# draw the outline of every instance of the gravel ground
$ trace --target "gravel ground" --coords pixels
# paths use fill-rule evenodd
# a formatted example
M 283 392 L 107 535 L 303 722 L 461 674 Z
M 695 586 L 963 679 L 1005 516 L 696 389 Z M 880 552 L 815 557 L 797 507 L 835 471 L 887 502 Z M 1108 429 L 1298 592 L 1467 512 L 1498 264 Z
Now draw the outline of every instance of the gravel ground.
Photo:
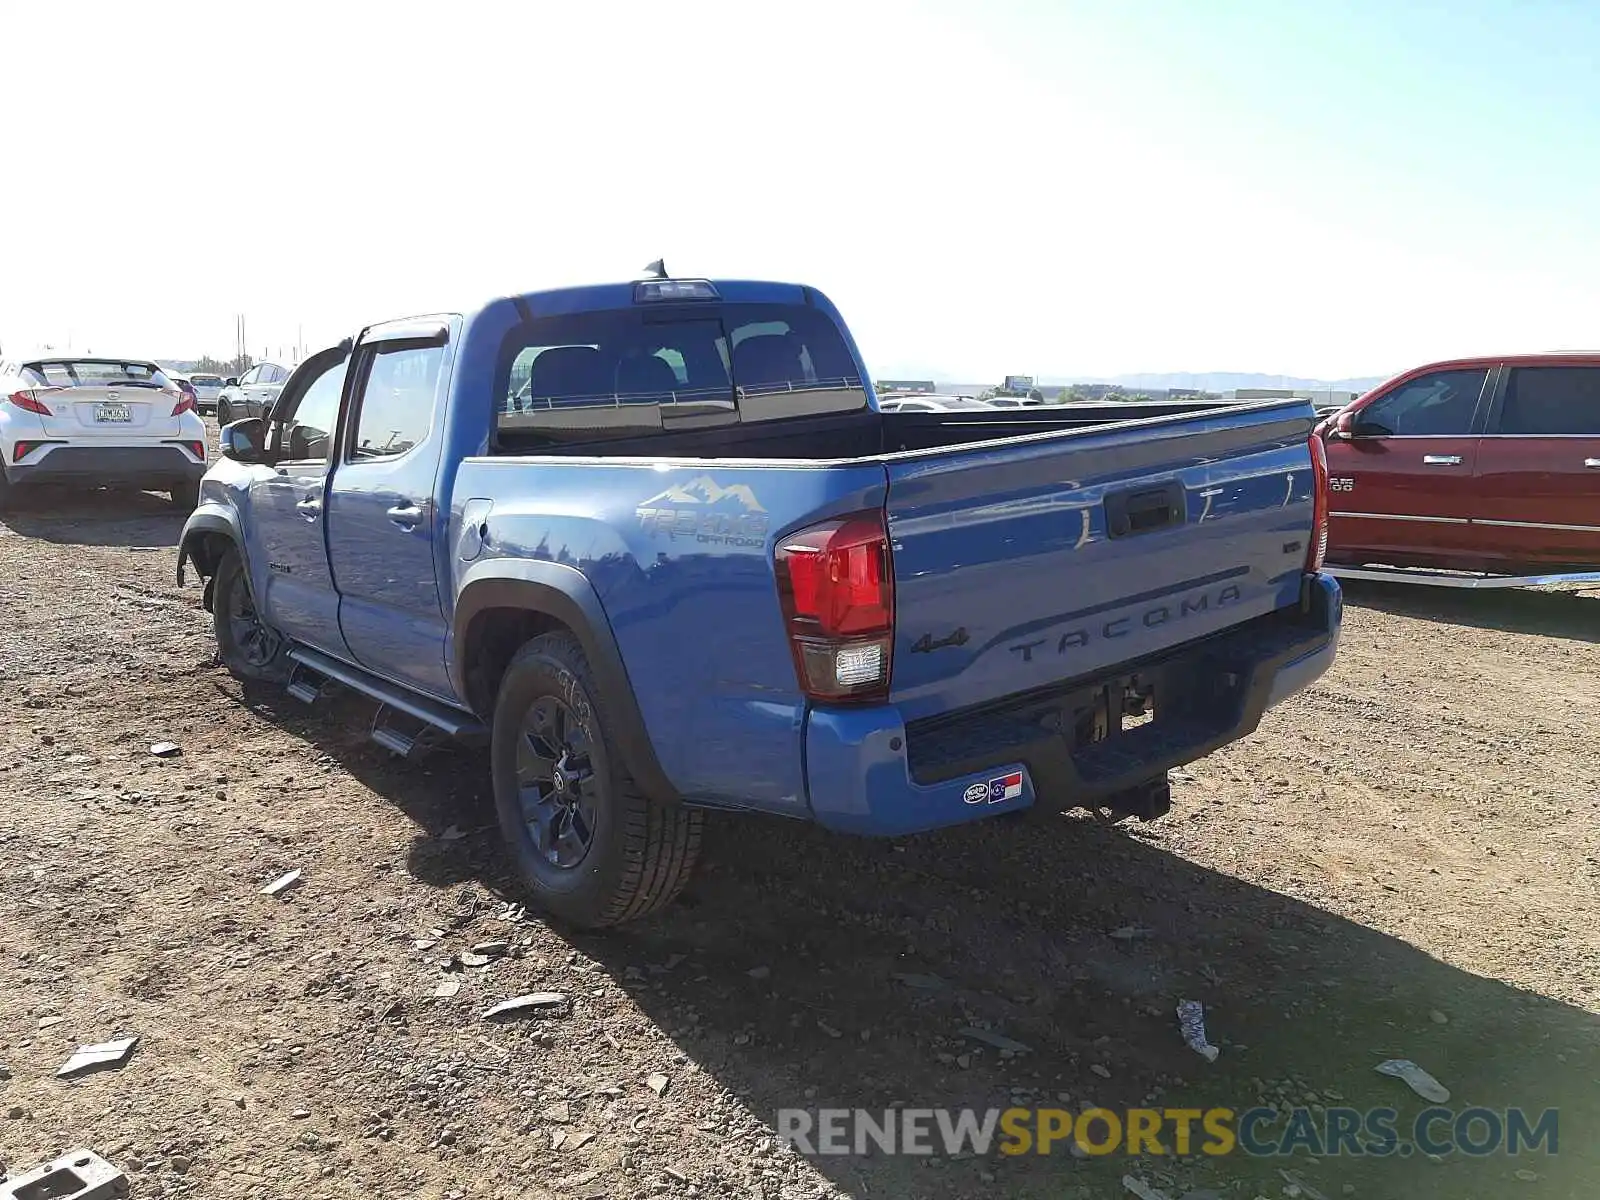
M 1457 595 L 1353 589 L 1341 657 L 1329 678 L 1271 715 L 1256 735 L 1177 774 L 1174 812 L 1161 822 L 1110 829 L 1079 815 L 1004 822 L 899 842 L 856 841 L 766 819 L 717 818 L 691 892 L 668 915 L 603 936 L 572 936 L 524 914 L 496 835 L 484 762 L 465 751 L 402 764 L 365 740 L 372 706 L 351 696 L 307 708 L 273 690 L 244 689 L 217 665 L 199 588 L 173 583 L 178 519 L 162 498 L 42 496 L 0 521 L 0 998 L 0 1158 L 15 1168 L 88 1144 L 130 1172 L 137 1196 L 808 1197 L 1122 1197 L 1125 1172 L 1173 1196 L 1563 1197 L 1600 1194 L 1595 1132 L 1600 1071 L 1600 837 L 1600 599 L 1557 594 Z M 773 1147 L 778 1106 L 1230 1105 L 1305 1103 L 1423 1107 L 1375 1063 L 1412 1057 L 1449 1085 L 1456 1105 L 1561 1107 L 1560 1154 L 1488 1159 L 1001 1158 L 799 1157 Z M 141 1040 L 126 1066 L 65 1083 L 53 1074 L 77 1045 L 127 1035 Z M 1203 1000 L 1221 1059 L 1210 1065 L 1182 1045 L 1172 1013 L 1181 997 Z M 555 1008 L 505 1023 L 482 1019 L 491 1003 L 541 989 L 565 996 Z M 966 1026 L 1001 1032 L 1031 1048 L 1010 1058 L 959 1033 Z M 291 869 L 302 879 L 277 899 L 260 889 Z M 505 942 L 463 968 L 458 956 L 485 942 Z

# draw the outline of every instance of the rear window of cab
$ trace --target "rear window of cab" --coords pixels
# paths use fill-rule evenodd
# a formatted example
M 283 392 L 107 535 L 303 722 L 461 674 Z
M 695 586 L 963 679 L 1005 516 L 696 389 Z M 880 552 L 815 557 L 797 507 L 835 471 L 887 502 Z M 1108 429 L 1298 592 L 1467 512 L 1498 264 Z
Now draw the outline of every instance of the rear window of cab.
M 511 331 L 502 353 L 496 417 L 499 434 L 545 441 L 578 442 L 639 435 L 687 421 L 695 425 L 745 423 L 865 409 L 868 402 L 860 371 L 838 327 L 824 312 L 802 305 L 704 304 L 615 310 L 537 319 Z

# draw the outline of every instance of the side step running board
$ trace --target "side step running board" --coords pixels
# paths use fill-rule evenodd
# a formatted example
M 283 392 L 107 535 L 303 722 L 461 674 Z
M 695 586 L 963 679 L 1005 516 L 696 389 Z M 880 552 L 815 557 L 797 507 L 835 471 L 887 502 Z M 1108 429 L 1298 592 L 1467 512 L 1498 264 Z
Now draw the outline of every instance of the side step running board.
M 1511 576 L 1444 572 L 1418 568 L 1356 567 L 1325 565 L 1325 572 L 1337 578 L 1383 582 L 1395 582 L 1468 589 L 1493 589 L 1515 587 L 1531 587 L 1561 584 L 1588 583 L 1600 584 L 1600 571 L 1555 573 L 1545 575 Z
M 307 647 L 297 646 L 288 653 L 291 660 L 321 675 L 338 682 L 453 738 L 467 740 L 487 738 L 489 730 L 472 715 L 439 702 L 409 692 L 404 689 Z
M 296 662 L 293 668 L 286 690 L 290 696 L 308 705 L 316 703 L 333 684 L 327 677 L 316 671 Z

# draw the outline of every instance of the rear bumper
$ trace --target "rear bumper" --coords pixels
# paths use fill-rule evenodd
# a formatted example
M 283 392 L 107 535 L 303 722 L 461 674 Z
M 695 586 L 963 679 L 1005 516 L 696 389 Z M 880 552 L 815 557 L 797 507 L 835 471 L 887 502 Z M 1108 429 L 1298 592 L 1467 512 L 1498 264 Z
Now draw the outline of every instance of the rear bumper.
M 208 464 L 196 460 L 174 443 L 141 446 L 49 445 L 33 462 L 13 465 L 6 469 L 11 484 L 67 483 L 92 486 L 155 488 L 197 483 L 205 473 Z
M 1326 574 L 1307 578 L 1302 604 L 1107 674 L 907 726 L 893 706 L 812 710 L 806 726 L 807 787 L 813 815 L 824 827 L 885 837 L 919 832 L 1040 805 L 1058 810 L 1097 802 L 1132 788 L 1252 733 L 1266 710 L 1316 681 L 1334 661 L 1342 617 L 1342 599 L 1337 583 Z M 1155 718 L 1140 726 L 1097 740 L 1077 742 L 1071 715 L 1133 676 L 1156 686 Z

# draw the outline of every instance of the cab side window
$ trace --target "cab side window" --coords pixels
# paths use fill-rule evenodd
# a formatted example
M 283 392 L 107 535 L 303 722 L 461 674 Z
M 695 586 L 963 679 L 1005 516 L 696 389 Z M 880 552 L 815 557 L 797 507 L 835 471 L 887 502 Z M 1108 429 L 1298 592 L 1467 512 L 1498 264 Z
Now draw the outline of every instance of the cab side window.
M 439 375 L 445 352 L 443 346 L 403 346 L 378 351 L 369 361 L 348 454 L 349 460 L 358 461 L 399 456 L 423 441 L 431 430 Z
M 1486 367 L 1433 372 L 1414 379 L 1369 405 L 1358 414 L 1354 431 L 1357 436 L 1462 436 L 1472 433 L 1474 415 L 1488 375 Z
M 330 457 L 348 359 L 332 364 L 320 373 L 301 394 L 293 412 L 286 421 L 280 436 L 285 447 L 287 459 L 294 461 L 326 460 Z
M 1600 436 L 1600 367 L 1553 367 L 1514 368 L 1511 372 L 1504 399 L 1498 433 L 1514 435 L 1550 436 L 1571 435 Z

